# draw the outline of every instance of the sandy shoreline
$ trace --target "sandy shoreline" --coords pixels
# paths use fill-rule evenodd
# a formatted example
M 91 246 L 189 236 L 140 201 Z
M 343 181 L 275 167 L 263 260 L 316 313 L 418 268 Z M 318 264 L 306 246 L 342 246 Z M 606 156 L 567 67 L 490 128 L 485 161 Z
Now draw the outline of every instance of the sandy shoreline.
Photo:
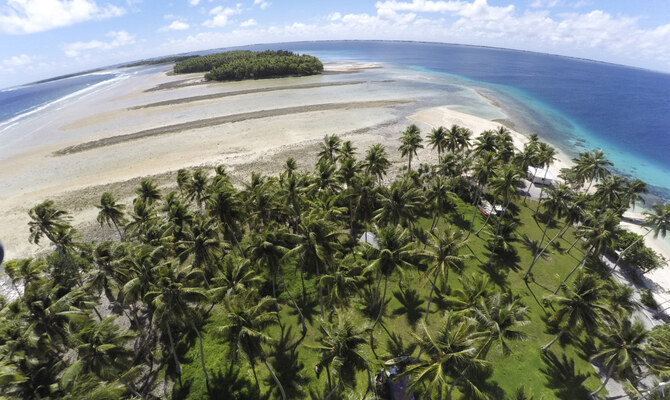
M 0 219 L 0 239 L 5 245 L 8 258 L 30 257 L 40 251 L 40 247 L 28 243 L 28 209 L 49 197 L 75 216 L 74 223 L 86 239 L 106 234 L 94 220 L 98 210 L 94 207 L 103 191 L 112 191 L 124 204 L 130 204 L 141 177 L 152 176 L 164 190 L 174 188 L 176 171 L 181 168 L 210 167 L 226 163 L 236 183 L 241 183 L 250 176 L 252 170 L 274 175 L 287 157 L 295 157 L 303 168 L 311 168 L 315 160 L 319 143 L 326 134 L 336 134 L 353 141 L 361 155 L 371 144 L 384 143 L 397 170 L 402 163 L 397 150 L 400 133 L 409 123 L 417 123 L 426 135 L 432 127 L 458 125 L 471 129 L 475 135 L 503 124 L 512 128 L 514 124 L 500 109 L 498 118 L 490 120 L 454 110 L 457 104 L 423 107 L 414 100 L 427 94 L 407 93 L 379 64 L 335 63 L 326 65 L 331 74 L 307 77 L 210 84 L 193 74 L 186 77 L 160 73 L 121 80 L 95 93 L 39 115 L 24 122 L 6 137 L 19 137 L 0 161 Z M 661 270 L 648 275 L 666 288 L 670 288 L 670 271 Z M 572 165 L 570 157 L 560 152 L 551 169 L 555 172 Z M 519 151 L 529 139 L 525 135 L 512 129 L 514 144 Z M 418 162 L 433 162 L 436 158 L 435 152 L 425 149 L 418 153 Z M 653 243 L 650 235 L 647 244 L 670 260 L 670 249 Z M 490 99 L 479 93 L 481 103 L 497 109 Z

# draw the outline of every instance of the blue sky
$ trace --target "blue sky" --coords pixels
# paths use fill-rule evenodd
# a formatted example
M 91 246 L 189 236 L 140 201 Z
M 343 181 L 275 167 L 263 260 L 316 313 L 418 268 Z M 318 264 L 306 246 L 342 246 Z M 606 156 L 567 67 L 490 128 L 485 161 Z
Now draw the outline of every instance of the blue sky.
M 122 62 L 183 52 L 238 45 L 306 40 L 363 39 L 418 40 L 504 47 L 586 58 L 670 72 L 670 0 L 388 0 L 382 1 L 252 0 L 2 0 L 0 8 L 0 88 L 63 74 Z

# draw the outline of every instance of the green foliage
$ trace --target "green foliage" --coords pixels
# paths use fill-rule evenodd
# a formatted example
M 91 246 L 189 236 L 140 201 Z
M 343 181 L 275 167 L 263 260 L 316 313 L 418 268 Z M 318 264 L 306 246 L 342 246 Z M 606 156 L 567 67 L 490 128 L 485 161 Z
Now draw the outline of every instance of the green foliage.
M 383 145 L 371 146 L 358 161 L 352 144 L 330 135 L 324 139 L 316 168 L 304 173 L 292 159 L 278 177 L 255 174 L 244 185 L 234 186 L 225 168 L 180 170 L 174 190 L 165 195 L 152 179 L 142 179 L 134 202 L 124 209 L 109 192 L 100 197 L 100 224 L 119 224 L 119 231 L 100 244 L 81 243 L 67 213 L 48 200 L 31 209 L 31 242 L 52 242 L 56 251 L 34 259 L 9 261 L 4 267 L 13 284 L 26 287 L 23 296 L 0 309 L 0 396 L 11 398 L 222 398 L 241 399 L 372 398 L 370 379 L 392 356 L 416 363 L 399 366 L 409 378 L 416 398 L 482 399 L 487 398 L 584 398 L 601 384 L 589 361 L 594 356 L 609 363 L 616 378 L 638 378 L 643 360 L 658 380 L 670 373 L 668 330 L 656 329 L 648 334 L 629 321 L 634 306 L 632 290 L 598 274 L 600 266 L 593 254 L 632 244 L 640 237 L 616 233 L 617 213 L 591 195 L 562 194 L 560 202 L 545 202 L 545 208 L 584 208 L 583 217 L 557 211 L 538 224 L 535 201 L 516 201 L 517 163 L 530 162 L 513 153 L 504 128 L 481 136 L 474 152 L 468 152 L 468 133 L 454 127 L 431 135 L 429 143 L 443 153 L 439 165 L 419 167 L 382 185 L 382 177 L 396 175 Z M 509 208 L 500 224 L 488 224 L 469 201 L 473 186 L 463 174 L 475 164 L 476 196 L 492 194 Z M 520 237 L 530 244 L 550 238 L 527 281 L 521 277 L 541 246 L 523 246 Z M 407 129 L 407 158 L 420 146 L 418 131 Z M 363 230 L 375 233 L 375 243 L 357 243 Z M 619 338 L 636 357 L 627 364 Z M 485 225 L 492 235 L 469 235 Z M 571 247 L 578 235 L 587 245 Z M 561 296 L 549 295 L 557 287 L 564 289 Z M 521 378 L 526 390 L 517 392 Z M 458 158 L 475 158 L 471 164 Z M 571 225 L 580 220 L 579 231 Z
M 269 50 L 261 52 L 244 51 L 240 50 L 214 54 L 191 58 L 177 63 L 174 68 L 174 73 L 206 72 L 205 79 L 210 80 L 228 81 L 234 80 L 256 79 L 292 75 L 301 76 L 319 74 L 323 69 L 323 65 L 317 58 L 307 55 L 300 55 L 287 51 L 280 50 L 276 51 Z

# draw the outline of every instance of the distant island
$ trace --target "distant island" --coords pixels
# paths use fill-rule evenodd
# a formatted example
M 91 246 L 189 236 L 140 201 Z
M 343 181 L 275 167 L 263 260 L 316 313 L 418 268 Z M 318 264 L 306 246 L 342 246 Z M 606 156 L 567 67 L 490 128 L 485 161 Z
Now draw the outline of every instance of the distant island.
M 155 59 L 150 59 L 142 60 L 128 64 L 122 65 L 121 68 L 126 68 L 142 66 L 153 65 L 157 65 L 184 61 L 199 56 L 189 55 L 187 56 L 174 56 L 166 57 Z
M 234 81 L 289 76 L 303 76 L 319 74 L 323 71 L 323 65 L 318 58 L 307 55 L 299 55 L 292 52 L 283 50 L 273 51 L 268 50 L 260 52 L 244 51 L 232 51 L 196 57 L 178 62 L 174 68 L 174 73 L 185 73 L 206 72 L 205 80 Z

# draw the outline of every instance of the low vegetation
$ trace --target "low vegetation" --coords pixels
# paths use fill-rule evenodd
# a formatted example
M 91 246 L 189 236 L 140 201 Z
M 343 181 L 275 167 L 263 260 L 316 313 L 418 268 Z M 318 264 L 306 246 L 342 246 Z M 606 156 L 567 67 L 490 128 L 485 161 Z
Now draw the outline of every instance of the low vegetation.
M 213 54 L 191 58 L 177 63 L 174 68 L 174 73 L 185 73 L 206 72 L 205 80 L 233 81 L 286 76 L 302 76 L 318 74 L 322 72 L 324 65 L 315 57 L 307 55 L 300 55 L 287 51 L 280 50 L 276 51 L 269 50 L 261 52 L 244 51 L 240 50 Z
M 67 213 L 48 200 L 30 210 L 30 241 L 51 243 L 55 251 L 43 257 L 6 262 L 5 269 L 17 291 L 23 293 L 16 300 L 3 303 L 0 342 L 0 394 L 6 398 L 145 398 L 307 399 L 388 398 L 388 386 L 376 383 L 376 374 L 395 362 L 396 380 L 408 379 L 408 391 L 418 399 L 587 399 L 605 395 L 604 383 L 612 379 L 625 383 L 632 399 L 659 395 L 657 382 L 670 378 L 670 335 L 664 327 L 647 331 L 634 316 L 638 306 L 630 288 L 615 282 L 600 256 L 619 246 L 622 257 L 634 241 L 617 228 L 622 210 L 637 199 L 645 186 L 608 175 L 605 158 L 596 151 L 580 155 L 566 184 L 544 190 L 548 196 L 538 203 L 527 198 L 520 186 L 526 167 L 552 164 L 554 150 L 533 138 L 522 152 L 515 151 L 507 130 L 487 131 L 472 142 L 469 131 L 459 127 L 434 129 L 425 139 L 440 154 L 437 165 L 411 164 L 425 140 L 414 125 L 402 133 L 400 152 L 408 161 L 395 178 L 388 177 L 392 167 L 384 144 L 373 145 L 359 157 L 353 142 L 327 135 L 314 169 L 303 170 L 293 158 L 276 177 L 253 174 L 243 187 L 234 186 L 223 164 L 210 173 L 202 169 L 179 171 L 174 191 L 160 191 L 151 179 L 143 179 L 132 204 L 121 205 L 110 192 L 101 194 L 98 220 L 111 236 L 102 243 L 81 243 Z M 652 233 L 664 235 L 670 223 L 670 205 L 665 203 L 646 216 Z M 487 218 L 476 207 L 482 198 L 506 208 Z M 579 190 L 594 183 L 592 195 Z M 600 378 L 590 363 L 600 366 Z

